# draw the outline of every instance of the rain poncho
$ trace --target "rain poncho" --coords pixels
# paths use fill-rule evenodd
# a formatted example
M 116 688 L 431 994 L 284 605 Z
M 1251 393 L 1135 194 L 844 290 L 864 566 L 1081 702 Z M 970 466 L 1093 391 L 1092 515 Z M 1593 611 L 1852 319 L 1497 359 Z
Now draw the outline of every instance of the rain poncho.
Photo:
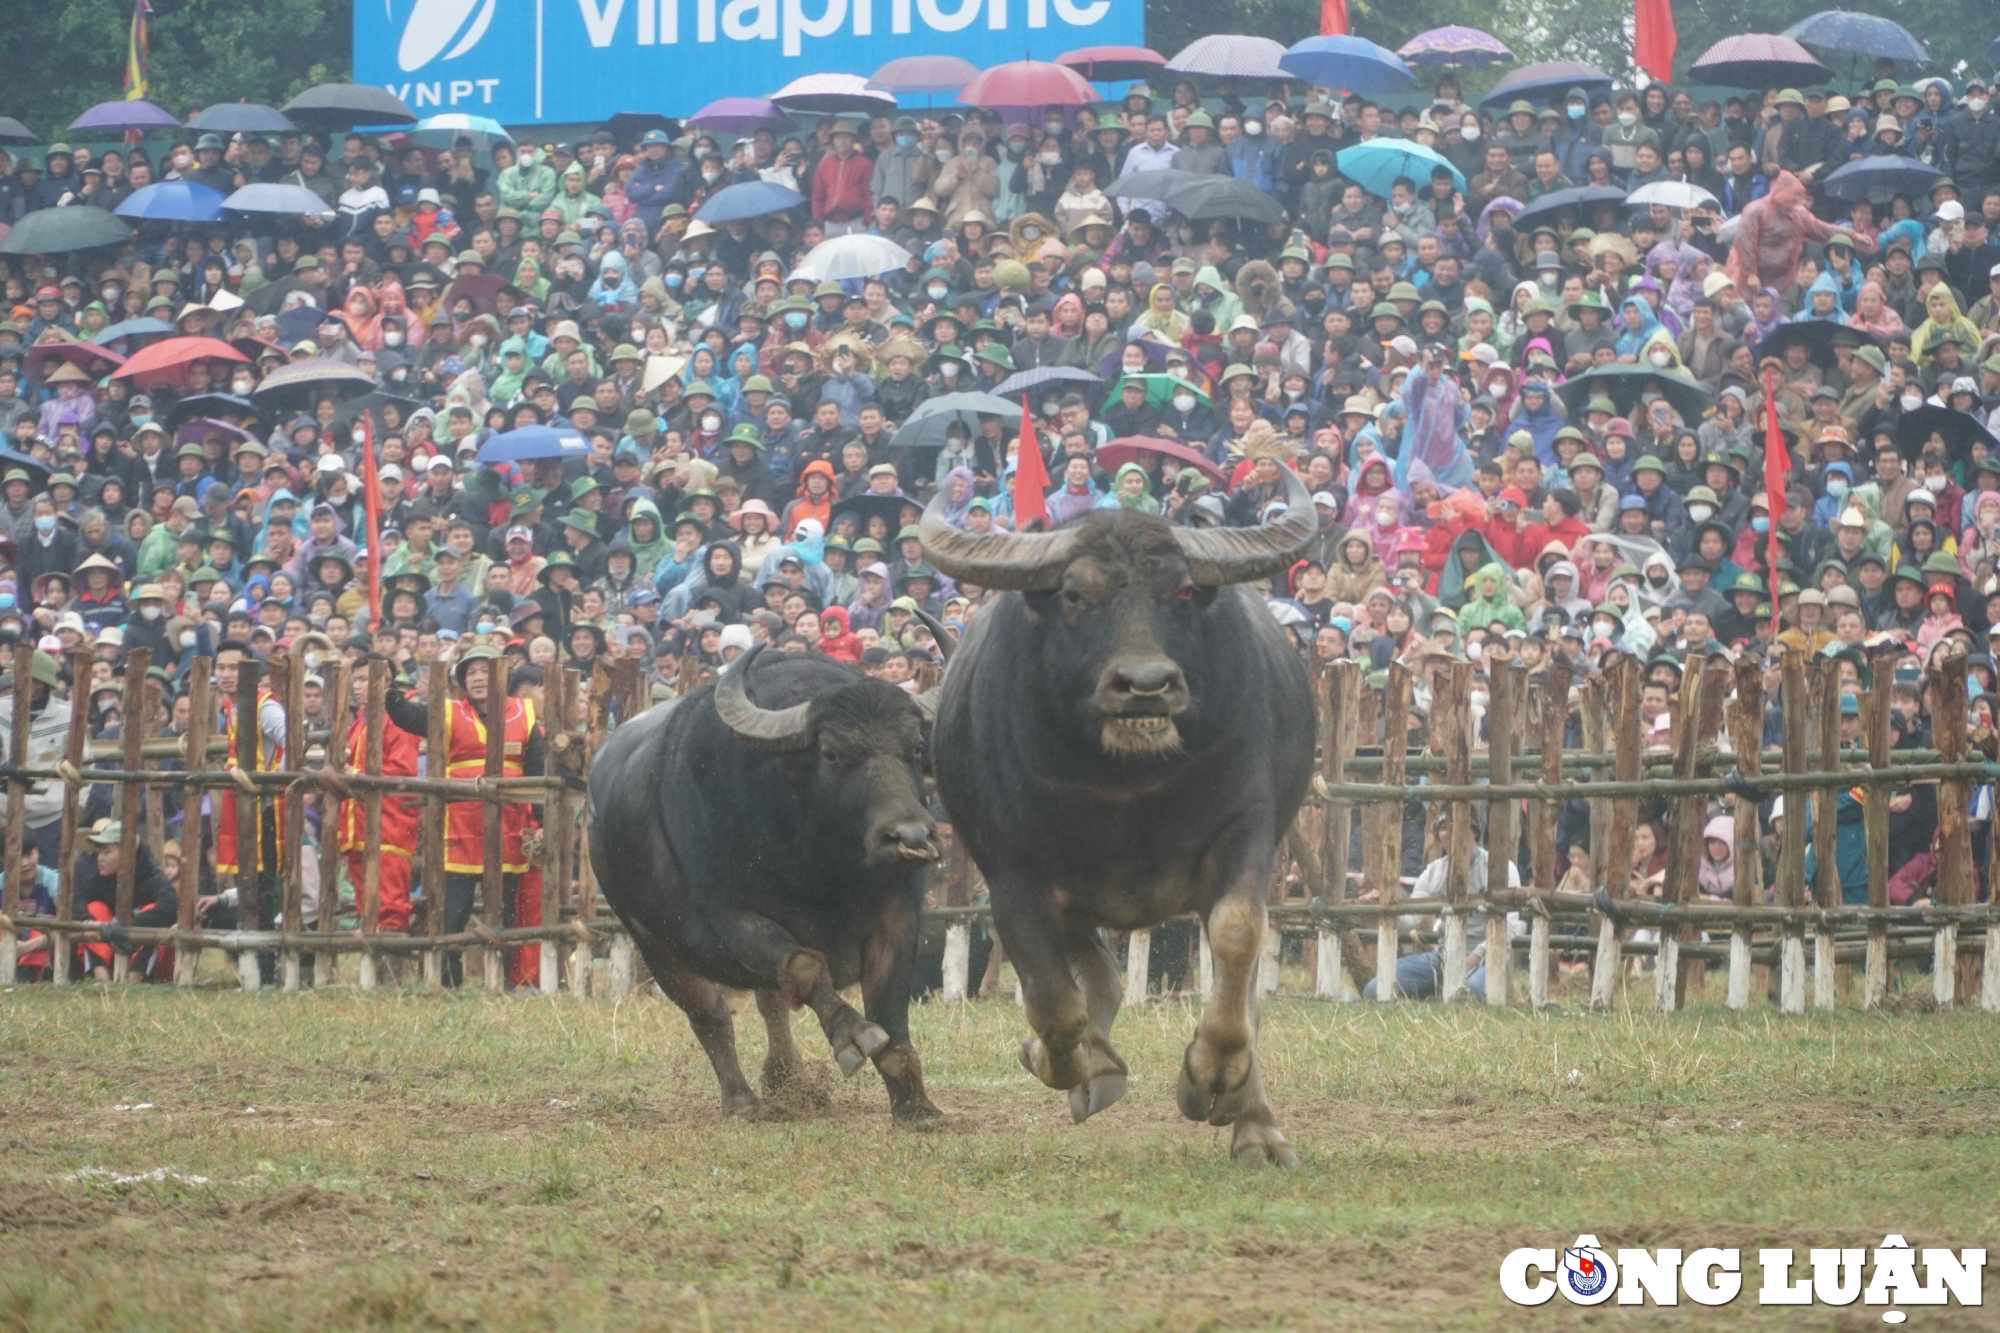
M 1459 624 L 1461 631 L 1499 626 L 1525 630 L 1525 619 L 1520 609 L 1508 598 L 1512 585 L 1506 565 L 1496 561 L 1480 567 L 1472 578 L 1470 591 L 1459 614 Z
M 1742 212 L 1728 259 L 1728 272 L 1739 293 L 1766 286 L 1783 292 L 1795 282 L 1797 265 L 1806 242 L 1824 241 L 1842 230 L 1817 218 L 1810 212 L 1806 189 L 1790 171 L 1781 171 L 1772 179 L 1767 196 L 1748 205 Z
M 1441 489 L 1454 490 L 1469 484 L 1472 478 L 1472 465 L 1460 434 L 1466 410 L 1460 401 L 1456 381 L 1447 375 L 1431 376 L 1417 368 L 1405 380 L 1401 398 L 1409 417 L 1391 476 L 1399 489 L 1409 492 L 1412 465 L 1420 461 L 1429 468 Z
M 1621 332 L 1616 344 L 1616 353 L 1620 360 L 1637 360 L 1645 345 L 1660 325 L 1650 302 L 1637 294 L 1628 296 L 1621 302 L 1619 310 Z M 1632 313 L 1638 314 L 1639 322 L 1635 328 L 1629 320 Z
M 1161 507 L 1151 492 L 1150 480 L 1141 466 L 1135 462 L 1127 462 L 1120 467 L 1114 475 L 1114 481 L 1108 493 L 1099 500 L 1097 507 L 1106 509 L 1125 508 L 1156 515 Z M 1127 477 L 1137 475 L 1144 485 L 1136 497 L 1125 494 L 1124 484 Z

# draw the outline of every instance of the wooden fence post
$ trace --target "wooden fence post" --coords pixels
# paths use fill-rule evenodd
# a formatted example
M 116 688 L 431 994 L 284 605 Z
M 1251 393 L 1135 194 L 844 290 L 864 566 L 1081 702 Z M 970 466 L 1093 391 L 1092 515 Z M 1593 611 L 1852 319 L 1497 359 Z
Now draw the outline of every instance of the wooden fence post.
M 1630 654 L 1620 653 L 1607 667 L 1606 676 L 1613 749 L 1613 779 L 1622 783 L 1641 780 L 1644 742 L 1638 706 L 1640 692 L 1638 660 Z M 1639 798 L 1627 795 L 1612 800 L 1608 832 L 1605 837 L 1604 878 L 1607 894 L 1616 900 L 1632 897 L 1632 876 Z M 1606 1010 L 1617 1002 L 1623 967 L 1619 928 L 1610 916 L 1600 916 L 1592 970 L 1591 1003 L 1593 1009 Z
M 1539 692 L 1541 777 L 1544 784 L 1559 784 L 1570 711 L 1571 672 L 1566 663 L 1556 661 L 1547 668 L 1545 688 Z M 1553 892 L 1561 877 L 1557 847 L 1557 826 L 1563 801 L 1554 799 L 1534 803 L 1530 816 L 1534 823 L 1534 885 L 1538 891 Z M 1550 923 L 1546 913 L 1536 912 L 1530 922 L 1529 1004 L 1537 1009 L 1547 1006 L 1551 964 L 1550 951 Z
M 1432 735 L 1435 748 L 1440 751 L 1445 764 L 1444 783 L 1453 786 L 1470 785 L 1471 773 L 1470 661 L 1450 661 L 1433 692 Z M 1472 844 L 1470 802 L 1452 801 L 1445 804 L 1444 854 L 1446 862 L 1445 904 L 1461 908 L 1467 899 Z M 1441 924 L 1441 1001 L 1451 1002 L 1465 990 L 1467 971 L 1467 918 L 1461 910 L 1445 914 Z
M 1735 765 L 1745 777 L 1755 778 L 1761 771 L 1764 699 L 1761 663 L 1747 655 L 1734 664 L 1735 694 L 1728 726 Z M 1760 901 L 1762 868 L 1758 799 L 1745 795 L 1735 797 L 1732 903 L 1739 907 L 1752 907 Z M 1751 986 L 1753 929 L 1748 923 L 1737 923 L 1730 929 L 1727 1006 L 1742 1011 L 1748 1004 Z
M 357 911 L 359 927 L 365 944 L 372 943 L 379 930 L 379 899 L 381 880 L 381 850 L 383 791 L 372 782 L 363 793 L 363 882 L 357 886 Z M 363 772 L 371 778 L 383 775 L 388 663 L 371 660 L 366 668 L 363 755 Z M 376 988 L 379 960 L 373 948 L 362 949 L 357 968 L 357 983 L 363 991 Z
M 1512 783 L 1517 701 L 1524 670 L 1509 660 L 1494 664 L 1490 676 L 1488 727 L 1489 784 Z M 1489 897 L 1509 891 L 1508 869 L 1518 858 L 1518 799 L 1501 797 L 1487 802 L 1488 878 L 1484 888 Z M 1486 914 L 1484 959 L 1485 975 L 1484 997 L 1489 1005 L 1505 1006 L 1509 1001 L 1513 953 L 1507 932 L 1507 912 L 1494 910 Z
M 1872 685 L 1862 706 L 1863 731 L 1870 769 L 1879 771 L 1889 766 L 1892 754 L 1892 718 L 1893 686 L 1890 678 L 1895 652 L 1881 651 L 1872 657 Z M 1889 906 L 1888 892 L 1891 788 L 1873 783 L 1865 789 L 1863 797 L 1869 902 L 1871 909 Z M 1882 922 L 1869 923 L 1864 963 L 1863 1008 L 1880 1008 L 1886 1001 L 1889 981 L 1888 926 Z
M 1404 800 L 1394 799 L 1364 807 L 1364 862 L 1373 854 L 1373 871 L 1364 866 L 1364 883 L 1385 906 L 1400 900 L 1400 870 Z M 1411 680 L 1408 670 L 1401 662 L 1392 662 L 1382 697 L 1382 784 L 1401 788 L 1407 783 L 1407 753 Z M 1398 918 L 1392 914 L 1378 917 L 1376 972 L 1377 1001 L 1385 1004 L 1396 999 L 1395 977 L 1398 951 Z M 1366 833 L 1366 813 L 1377 814 L 1374 833 Z
M 284 805 L 281 855 L 284 902 L 281 926 L 288 935 L 304 931 L 303 896 L 304 837 L 306 825 L 304 804 L 309 789 L 304 783 L 289 787 Z M 302 653 L 294 652 L 283 658 L 286 667 L 282 682 L 285 714 L 287 768 L 304 772 L 307 743 L 305 711 L 305 679 L 308 672 Z M 299 989 L 302 978 L 302 954 L 296 946 L 287 946 L 282 955 L 282 986 L 287 991 Z
M 505 925 L 503 808 L 499 803 L 487 802 L 483 806 L 484 823 L 483 868 L 480 919 L 487 931 L 496 931 Z M 484 707 L 486 740 L 483 774 L 489 779 L 504 776 L 504 753 L 508 699 L 504 659 L 488 661 L 488 688 Z M 485 990 L 495 994 L 505 992 L 505 950 L 489 945 L 483 948 Z
M 577 941 L 570 955 L 570 987 L 572 995 L 580 1000 L 591 995 L 594 967 L 594 953 L 590 929 L 595 912 L 595 879 L 590 867 L 587 832 L 579 820 L 573 860 L 576 880 L 575 914 Z M 582 771 L 587 774 L 591 760 L 603 736 L 588 722 L 581 734 Z M 572 667 L 565 670 L 565 707 L 573 712 L 582 694 L 580 674 Z M 594 692 L 589 702 L 591 718 L 597 716 Z M 571 723 L 566 715 L 562 722 L 566 730 Z
M 1810 713 L 1806 673 L 1801 653 L 1789 648 L 1783 654 L 1781 672 L 1782 764 L 1787 777 L 1808 772 L 1808 729 Z M 1805 859 L 1807 814 L 1812 805 L 1812 798 L 1803 788 L 1787 788 L 1785 818 L 1777 870 L 1777 895 L 1780 906 L 1797 909 L 1806 902 Z M 1787 922 L 1781 929 L 1779 948 L 1780 1008 L 1787 1013 L 1804 1012 L 1803 964 L 1804 960 L 1802 927 Z
M 1833 851 L 1838 821 L 1838 790 L 1822 787 L 1815 810 L 1815 846 L 1822 846 L 1817 863 L 1814 890 L 1819 907 L 1829 909 L 1842 905 L 1842 894 L 1837 855 Z M 1832 773 L 1841 767 L 1839 732 L 1842 694 L 1838 662 L 1822 659 L 1817 665 L 1819 688 L 1816 701 L 1818 767 Z M 1834 933 L 1823 918 L 1814 931 L 1814 1007 L 1822 1010 L 1836 1007 L 1837 973 Z
M 246 792 L 239 789 L 235 798 L 238 872 L 237 879 L 240 928 L 253 932 L 261 929 L 261 791 Z M 245 652 L 240 663 L 233 711 L 236 752 L 231 761 L 234 767 L 250 773 L 259 769 L 263 746 L 258 703 L 258 687 L 263 665 L 253 656 Z M 246 992 L 260 990 L 262 981 L 257 949 L 240 950 L 237 959 L 240 983 Z
M 1963 778 L 1941 779 L 1938 792 L 1938 846 L 1937 901 L 1944 907 L 1963 907 L 1972 901 L 1972 860 L 1967 810 L 1970 784 Z M 1963 764 L 1967 747 L 1967 663 L 1963 654 L 1943 659 L 1929 674 L 1934 741 L 1941 764 Z M 1945 922 L 1936 929 L 1933 957 L 1933 997 L 1940 1008 L 1951 1008 L 1958 999 L 1961 961 L 1957 950 L 1957 922 Z
M 66 784 L 66 798 L 59 824 L 59 856 L 56 919 L 59 924 L 75 921 L 74 880 L 75 849 L 81 812 L 88 797 L 88 784 L 73 786 Z M 89 706 L 87 691 L 80 701 L 77 692 L 87 690 L 93 651 L 87 644 L 74 649 L 70 655 L 71 687 L 71 712 L 66 738 L 65 759 L 68 769 L 81 775 L 88 744 Z M 72 964 L 73 936 L 51 935 L 52 978 L 55 985 L 68 984 Z
M 329 939 L 338 932 L 342 859 L 339 847 L 346 803 L 340 795 L 329 788 L 320 788 L 319 890 L 316 908 L 316 932 Z M 323 686 L 323 711 L 329 723 L 323 765 L 336 774 L 347 770 L 350 753 L 349 735 L 354 714 L 352 666 L 343 660 L 334 662 Z M 315 987 L 332 986 L 337 978 L 339 954 L 329 949 L 318 953 L 315 966 Z
M 1705 797 L 1685 796 L 1670 800 L 1668 855 L 1662 898 L 1669 906 L 1693 902 L 1701 852 Z M 1675 707 L 1673 775 L 1675 779 L 1691 779 L 1696 775 L 1699 747 L 1702 738 L 1707 656 L 1695 652 L 1687 658 Z M 1685 1002 L 1679 946 L 1691 932 L 1684 923 L 1662 924 L 1656 967 L 1656 1009 L 1664 1014 L 1674 1012 Z
M 1346 659 L 1330 664 L 1324 678 L 1324 707 L 1327 715 L 1326 742 L 1322 755 L 1322 773 L 1330 787 L 1345 781 L 1346 763 L 1353 752 L 1360 711 L 1360 666 L 1355 660 Z M 1321 860 L 1323 892 L 1329 904 L 1346 900 L 1353 817 L 1353 804 L 1343 800 L 1329 800 L 1322 810 Z M 1315 995 L 1332 1000 L 1340 996 L 1343 960 L 1341 930 L 1320 928 L 1317 935 Z
M 423 839 L 423 934 L 433 941 L 442 935 L 446 911 L 446 888 L 447 800 L 442 794 L 425 797 L 425 821 L 431 835 Z M 427 731 L 424 746 L 424 772 L 429 779 L 445 779 L 447 770 L 450 697 L 450 673 L 447 663 L 440 660 L 430 663 L 425 684 Z M 441 986 L 443 952 L 434 946 L 422 952 L 422 978 L 425 986 Z
M 137 771 L 142 767 L 148 716 L 145 706 L 147 677 L 151 662 L 151 649 L 139 646 L 128 656 L 121 700 L 120 736 L 123 749 L 122 766 L 127 771 Z M 116 877 L 115 916 L 120 925 L 131 925 L 137 865 L 143 788 L 135 782 L 119 785 L 121 833 L 119 870 Z M 113 982 L 129 979 L 129 953 L 122 948 L 114 951 Z
M 199 785 L 198 776 L 205 770 L 213 717 L 211 690 L 212 658 L 200 657 L 191 660 L 188 673 L 189 725 L 184 741 L 186 770 L 190 778 L 184 790 L 181 841 L 183 853 L 178 887 L 177 930 L 186 937 L 198 928 L 197 906 L 201 888 L 203 808 L 209 790 Z M 174 978 L 176 986 L 191 987 L 197 981 L 200 947 L 185 941 L 176 944 Z
M 565 788 L 551 784 L 544 792 L 541 810 L 542 842 L 539 866 L 542 878 L 543 924 L 558 927 L 563 920 L 568 897 L 561 852 L 568 836 L 568 801 Z M 556 738 L 561 733 L 566 712 L 563 694 L 567 676 L 554 670 L 544 678 L 545 776 L 554 777 L 558 761 Z M 558 992 L 561 978 L 557 941 L 547 938 L 538 944 L 538 977 L 541 993 L 552 996 Z
M 8 778 L 4 854 L 4 895 L 0 895 L 0 911 L 10 922 L 20 913 L 22 848 L 25 840 L 25 804 L 31 784 L 17 773 L 27 765 L 32 713 L 32 665 L 35 650 L 30 642 L 17 643 L 14 649 L 8 762 L 16 772 Z M 12 928 L 0 932 L 0 985 L 12 986 L 17 979 L 18 935 Z M 67 940 L 50 935 L 48 949 L 52 960 Z

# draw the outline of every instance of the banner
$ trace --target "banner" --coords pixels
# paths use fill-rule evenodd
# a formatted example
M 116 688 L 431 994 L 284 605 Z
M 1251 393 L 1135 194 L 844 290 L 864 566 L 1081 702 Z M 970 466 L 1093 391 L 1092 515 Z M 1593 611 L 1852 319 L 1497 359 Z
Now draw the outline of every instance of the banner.
M 722 96 L 767 96 L 802 74 L 828 72 L 868 75 L 891 59 L 911 55 L 957 55 L 981 67 L 1031 57 L 1047 60 L 1082 45 L 1143 44 L 1145 0 L 355 0 L 353 60 L 356 81 L 388 87 L 421 115 L 453 111 L 490 117 L 506 124 L 596 122 L 622 111 L 685 115 Z

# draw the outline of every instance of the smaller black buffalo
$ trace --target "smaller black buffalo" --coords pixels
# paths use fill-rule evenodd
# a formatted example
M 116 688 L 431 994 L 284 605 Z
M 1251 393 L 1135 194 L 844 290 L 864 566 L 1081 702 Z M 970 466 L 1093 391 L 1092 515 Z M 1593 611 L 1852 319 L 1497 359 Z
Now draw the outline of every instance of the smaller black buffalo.
M 718 1077 L 726 1114 L 741 1114 L 759 1106 L 740 1068 L 724 988 L 753 989 L 771 1039 L 761 1081 L 768 1096 L 802 1068 L 790 1030 L 790 1007 L 808 1005 L 818 1017 L 844 1074 L 872 1059 L 884 1079 L 896 1119 L 936 1120 L 908 1032 L 907 1014 L 926 869 L 939 853 L 923 799 L 920 763 L 927 713 L 909 694 L 823 656 L 767 657 L 760 646 L 726 669 L 717 682 L 620 727 L 596 756 L 589 779 L 591 854 L 605 896 L 627 927 L 662 989 L 684 1010 Z M 863 990 L 865 1018 L 837 994 L 857 982 Z

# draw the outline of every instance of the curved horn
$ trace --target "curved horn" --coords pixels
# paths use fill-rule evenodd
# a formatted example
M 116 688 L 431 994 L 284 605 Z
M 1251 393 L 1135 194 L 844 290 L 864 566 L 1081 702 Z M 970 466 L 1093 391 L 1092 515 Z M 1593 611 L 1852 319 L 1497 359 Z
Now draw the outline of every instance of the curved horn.
M 932 564 L 948 577 L 982 587 L 1005 590 L 1049 590 L 1059 587 L 1075 546 L 1075 530 L 1028 534 L 1000 533 L 977 535 L 954 528 L 943 519 L 944 494 L 941 488 L 926 510 L 919 525 L 921 542 Z
M 722 672 L 715 689 L 714 702 L 718 716 L 737 736 L 756 748 L 773 751 L 795 751 L 812 744 L 813 730 L 809 721 L 810 701 L 780 710 L 763 709 L 748 697 L 747 680 L 751 666 L 767 645 L 759 645 Z
M 915 613 L 916 617 L 932 634 L 937 645 L 939 654 L 947 666 L 958 641 L 947 629 L 945 625 L 927 612 L 918 607 Z
M 1173 529 L 1176 542 L 1187 560 L 1193 580 L 1202 587 L 1245 582 L 1274 574 L 1288 567 L 1318 528 L 1309 490 L 1294 469 L 1281 463 L 1279 469 L 1285 485 L 1287 510 L 1282 519 L 1250 528 L 1194 529 L 1179 527 Z

